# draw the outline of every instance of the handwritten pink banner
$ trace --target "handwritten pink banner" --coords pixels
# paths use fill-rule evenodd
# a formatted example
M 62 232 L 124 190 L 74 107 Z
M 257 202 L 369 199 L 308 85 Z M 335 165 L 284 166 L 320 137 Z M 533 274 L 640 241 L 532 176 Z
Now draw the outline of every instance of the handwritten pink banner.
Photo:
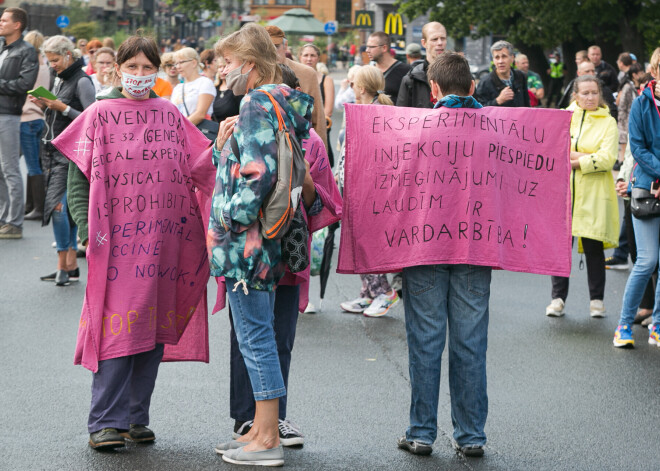
M 569 144 L 570 111 L 513 108 L 442 108 L 430 110 L 373 105 L 346 105 L 346 151 L 342 230 L 337 273 L 380 273 L 397 271 L 404 267 L 435 264 L 472 264 L 528 273 L 569 276 L 571 264 L 571 214 Z

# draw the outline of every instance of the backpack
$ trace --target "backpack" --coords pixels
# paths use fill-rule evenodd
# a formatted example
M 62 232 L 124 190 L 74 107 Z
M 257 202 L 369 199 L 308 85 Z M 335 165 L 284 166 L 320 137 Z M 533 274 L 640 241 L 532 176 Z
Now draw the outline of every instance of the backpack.
M 303 183 L 305 178 L 306 168 L 303 151 L 300 144 L 295 136 L 291 135 L 285 124 L 280 111 L 280 107 L 271 94 L 263 90 L 257 90 L 268 96 L 273 105 L 277 115 L 279 128 L 276 135 L 278 168 L 277 182 L 264 200 L 259 212 L 259 218 L 261 225 L 261 235 L 267 239 L 281 239 L 287 232 L 290 226 L 301 199 Z M 232 135 L 232 149 L 235 155 L 239 156 L 237 143 Z

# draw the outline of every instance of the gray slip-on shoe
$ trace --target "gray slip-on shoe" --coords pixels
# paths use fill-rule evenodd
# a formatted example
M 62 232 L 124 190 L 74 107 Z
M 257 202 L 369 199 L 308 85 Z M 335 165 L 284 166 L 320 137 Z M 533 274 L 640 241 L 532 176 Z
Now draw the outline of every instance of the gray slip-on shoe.
M 401 436 L 397 441 L 398 447 L 409 452 L 413 454 L 420 455 L 430 455 L 432 452 L 432 445 L 426 444 L 420 442 L 414 441 L 409 441 L 405 436 Z
M 223 455 L 226 451 L 241 448 L 247 445 L 250 442 L 240 442 L 236 440 L 231 440 L 231 441 L 218 444 L 215 448 L 215 452 L 220 455 Z
M 230 463 L 240 465 L 263 466 L 284 466 L 284 453 L 281 445 L 275 448 L 250 452 L 245 450 L 243 447 L 226 451 L 222 456 L 223 460 Z

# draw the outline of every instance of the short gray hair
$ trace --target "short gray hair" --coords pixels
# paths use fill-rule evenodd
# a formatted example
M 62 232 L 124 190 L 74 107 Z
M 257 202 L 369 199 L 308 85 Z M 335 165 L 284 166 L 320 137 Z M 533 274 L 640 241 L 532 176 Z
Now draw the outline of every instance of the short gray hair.
M 503 49 L 508 49 L 510 55 L 513 55 L 514 49 L 512 44 L 507 41 L 503 40 L 501 40 L 496 42 L 492 45 L 490 49 L 491 55 L 496 51 L 499 51 Z
M 44 42 L 41 49 L 44 54 L 49 53 L 64 56 L 68 53 L 71 53 L 74 58 L 76 59 L 80 57 L 79 51 L 75 49 L 74 43 L 66 37 L 61 35 L 57 35 L 49 38 Z

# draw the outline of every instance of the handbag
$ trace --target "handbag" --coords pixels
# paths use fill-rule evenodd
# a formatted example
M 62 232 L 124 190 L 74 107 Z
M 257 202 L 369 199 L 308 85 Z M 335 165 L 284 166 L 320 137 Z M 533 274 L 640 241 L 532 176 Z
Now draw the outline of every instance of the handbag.
M 660 202 L 649 190 L 642 188 L 635 188 L 632 189 L 631 194 L 630 207 L 632 215 L 638 219 L 648 219 L 660 216 Z
M 213 142 L 217 137 L 219 130 L 219 123 L 208 119 L 204 119 L 195 126 L 205 135 L 205 137 Z M 190 113 L 185 102 L 185 83 L 182 83 L 182 94 L 184 107 L 188 116 L 190 115 Z
M 293 273 L 297 273 L 306 269 L 310 263 L 308 247 L 309 230 L 302 213 L 301 205 L 299 205 L 295 212 L 288 230 L 281 240 L 281 252 L 283 261 L 285 261 L 289 269 Z

